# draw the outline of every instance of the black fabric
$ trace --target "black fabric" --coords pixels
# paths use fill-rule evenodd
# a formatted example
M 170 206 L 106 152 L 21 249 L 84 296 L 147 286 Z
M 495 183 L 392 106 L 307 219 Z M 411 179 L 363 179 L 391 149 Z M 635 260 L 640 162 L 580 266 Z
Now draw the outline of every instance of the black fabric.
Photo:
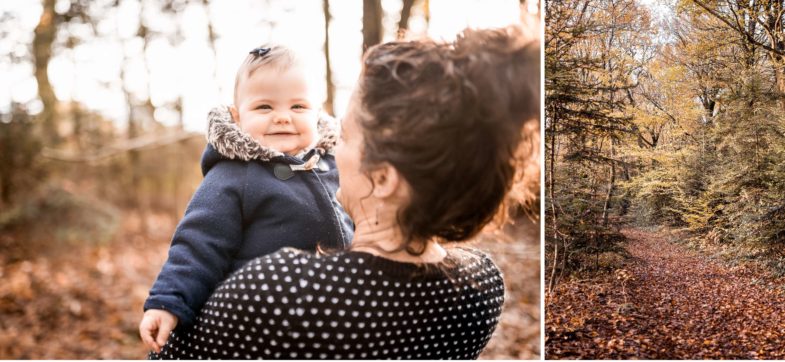
M 215 291 L 203 308 L 194 326 L 175 330 L 160 355 L 150 354 L 153 359 L 387 359 L 476 359 L 491 337 L 499 319 L 504 297 L 504 286 L 500 271 L 490 259 L 479 251 L 461 248 L 450 249 L 441 267 L 397 262 L 361 252 L 346 251 L 324 256 L 287 248 L 273 254 L 255 259 L 234 273 Z

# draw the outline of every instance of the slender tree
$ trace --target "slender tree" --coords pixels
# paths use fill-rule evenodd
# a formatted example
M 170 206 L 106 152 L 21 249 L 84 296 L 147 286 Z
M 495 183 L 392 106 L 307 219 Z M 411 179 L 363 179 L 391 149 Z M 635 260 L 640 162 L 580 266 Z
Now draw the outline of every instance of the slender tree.
M 60 21 L 60 17 L 55 11 L 55 0 L 43 0 L 43 10 L 38 23 L 34 31 L 33 44 L 32 48 L 35 68 L 35 76 L 38 87 L 38 95 L 43 105 L 43 109 L 38 117 L 41 125 L 45 141 L 49 146 L 59 141 L 57 125 L 57 99 L 49 79 L 48 72 L 48 66 L 53 54 L 53 45 Z
M 398 24 L 397 39 L 404 39 L 409 28 L 409 21 L 415 0 L 403 0 L 402 9 L 400 14 L 400 18 Z
M 363 36 L 363 52 L 372 46 L 381 43 L 383 36 L 383 24 L 382 26 L 383 14 L 381 0 L 363 0 L 363 26 L 362 30 Z
M 331 19 L 329 0 L 323 0 L 324 28 L 324 44 L 323 49 L 325 56 L 325 69 L 326 91 L 326 97 L 323 108 L 328 114 L 334 114 L 334 102 L 335 86 L 332 73 L 330 51 L 330 42 L 329 31 Z

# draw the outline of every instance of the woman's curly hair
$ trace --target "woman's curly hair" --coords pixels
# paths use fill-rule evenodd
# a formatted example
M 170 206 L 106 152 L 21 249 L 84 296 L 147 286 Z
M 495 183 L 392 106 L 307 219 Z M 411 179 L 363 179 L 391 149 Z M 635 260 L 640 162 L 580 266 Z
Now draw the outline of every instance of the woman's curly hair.
M 425 41 L 386 43 L 369 49 L 364 58 L 364 66 L 359 85 L 360 108 L 358 118 L 365 140 L 362 161 L 367 170 L 385 161 L 397 169 L 411 186 L 410 202 L 398 212 L 398 222 L 407 241 L 406 250 L 413 254 L 421 254 L 424 249 L 423 241 L 436 237 L 444 242 L 465 240 L 477 234 L 493 217 L 510 189 L 515 173 L 515 154 L 521 139 L 524 124 L 539 117 L 539 49 L 536 43 L 526 42 L 515 27 L 494 30 L 466 30 L 452 45 Z

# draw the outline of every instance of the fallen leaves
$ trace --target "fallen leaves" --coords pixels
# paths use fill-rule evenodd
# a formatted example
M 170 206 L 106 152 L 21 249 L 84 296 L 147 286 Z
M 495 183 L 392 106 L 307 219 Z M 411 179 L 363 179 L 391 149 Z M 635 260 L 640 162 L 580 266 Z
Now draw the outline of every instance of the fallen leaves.
M 779 287 L 785 280 L 775 278 L 754 267 L 729 267 L 679 245 L 668 242 L 658 235 L 637 230 L 625 230 L 631 257 L 624 267 L 611 274 L 588 280 L 563 282 L 546 300 L 546 359 L 580 358 L 585 359 L 701 359 L 706 358 L 785 359 L 785 296 Z
M 139 235 L 139 220 L 132 214 L 123 217 L 123 230 L 110 243 L 55 250 L 11 262 L 7 254 L 0 254 L 0 338 L 0 359 L 143 359 L 147 352 L 139 340 L 137 326 L 142 314 L 142 304 L 166 256 L 175 221 L 162 216 L 154 218 L 146 238 Z M 506 293 L 502 317 L 493 337 L 479 358 L 486 359 L 540 359 L 540 257 L 538 226 L 519 220 L 519 227 L 507 229 L 504 235 L 484 237 L 473 245 L 489 253 L 505 275 Z
M 519 219 L 515 226 L 508 226 L 502 236 L 487 235 L 472 245 L 488 253 L 503 273 L 505 284 L 505 301 L 500 322 L 487 346 L 479 357 L 481 359 L 540 359 L 540 258 L 539 227 L 525 219 Z
M 141 237 L 133 230 L 124 229 L 113 242 L 98 246 L 90 244 L 69 246 L 60 250 L 54 245 L 38 255 L 30 255 L 22 259 L 7 259 L 5 255 L 0 255 L 0 265 L 3 281 L 0 285 L 0 359 L 140 359 L 147 354 L 139 339 L 135 328 L 142 313 L 141 307 L 148 289 L 165 258 L 170 230 L 174 225 L 174 221 L 152 238 Z

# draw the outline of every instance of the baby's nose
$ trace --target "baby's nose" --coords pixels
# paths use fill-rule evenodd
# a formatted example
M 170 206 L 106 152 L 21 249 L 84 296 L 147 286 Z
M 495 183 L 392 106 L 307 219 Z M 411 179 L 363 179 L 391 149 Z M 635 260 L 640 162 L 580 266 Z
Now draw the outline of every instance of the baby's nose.
M 275 116 L 274 121 L 275 124 L 285 124 L 290 122 L 291 121 L 291 117 L 285 112 L 281 113 L 277 113 Z

